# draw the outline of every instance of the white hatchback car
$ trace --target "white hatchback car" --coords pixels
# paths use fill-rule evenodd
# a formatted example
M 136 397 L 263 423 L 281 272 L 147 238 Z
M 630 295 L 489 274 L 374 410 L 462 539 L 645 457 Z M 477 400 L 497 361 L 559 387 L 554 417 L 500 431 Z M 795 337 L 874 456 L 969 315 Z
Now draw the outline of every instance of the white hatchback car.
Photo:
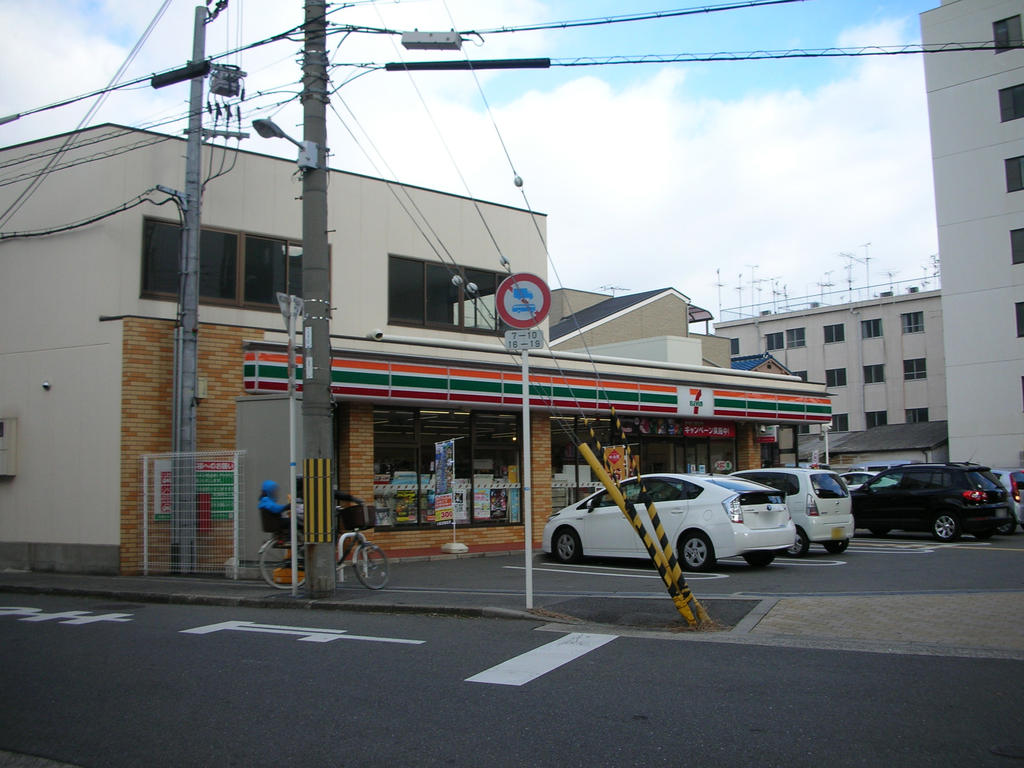
M 719 558 L 741 555 L 751 566 L 765 566 L 794 542 L 795 530 L 781 493 L 763 485 L 727 475 L 656 474 L 642 476 L 642 484 L 636 477 L 625 481 L 620 486 L 626 500 L 633 503 L 649 534 L 654 538 L 646 507 L 648 501 L 653 502 L 667 537 L 683 569 L 689 571 L 705 571 L 711 569 Z M 629 521 L 607 492 L 603 490 L 552 514 L 544 528 L 542 549 L 562 562 L 577 562 L 585 555 L 649 559 L 647 549 Z
M 797 557 L 805 555 L 811 543 L 821 543 L 829 553 L 837 554 L 846 550 L 854 533 L 854 521 L 852 513 L 852 500 L 846 485 L 834 471 L 821 469 L 781 467 L 739 471 L 732 475 L 768 485 L 786 494 L 786 503 L 796 528 L 796 535 L 788 550 L 789 555 Z

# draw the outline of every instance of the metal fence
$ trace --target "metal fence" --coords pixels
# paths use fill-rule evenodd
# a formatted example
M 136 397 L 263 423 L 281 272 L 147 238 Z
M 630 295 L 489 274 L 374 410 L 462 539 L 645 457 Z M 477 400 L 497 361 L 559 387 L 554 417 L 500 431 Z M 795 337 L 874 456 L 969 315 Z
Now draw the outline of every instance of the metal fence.
M 238 579 L 244 516 L 244 451 L 173 453 L 146 455 L 141 458 L 143 529 L 143 570 L 145 574 L 216 574 Z

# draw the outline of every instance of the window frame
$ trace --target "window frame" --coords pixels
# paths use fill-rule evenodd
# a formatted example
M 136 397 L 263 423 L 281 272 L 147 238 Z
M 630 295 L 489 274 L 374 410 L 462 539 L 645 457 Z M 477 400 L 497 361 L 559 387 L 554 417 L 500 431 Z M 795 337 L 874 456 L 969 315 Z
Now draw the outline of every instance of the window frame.
M 1006 176 L 1006 189 L 1007 193 L 1012 193 L 1018 191 L 1024 190 L 1024 155 L 1004 159 L 1005 174 Z
M 901 313 L 901 326 L 903 334 L 922 333 L 925 331 L 924 317 L 924 312 L 919 310 L 905 313 Z
M 497 290 L 506 274 L 497 270 L 489 270 L 477 267 L 457 266 L 390 253 L 388 257 L 387 287 L 388 293 L 387 320 L 389 325 L 394 325 L 490 336 L 503 332 L 510 327 L 498 316 L 495 303 Z M 395 287 L 395 272 L 392 266 L 401 262 L 405 267 L 418 266 L 421 274 L 418 282 L 421 301 L 418 318 L 398 315 L 392 306 Z M 454 316 L 453 322 L 441 321 L 437 319 L 436 289 L 440 287 L 444 282 Z M 488 296 L 494 317 L 494 327 L 485 327 L 469 322 L 478 303 L 486 309 Z M 485 278 L 493 278 L 493 287 L 487 286 L 489 293 L 481 293 L 476 296 L 469 295 L 465 289 L 466 282 L 482 283 Z M 465 279 L 457 286 L 450 283 L 450 274 L 454 270 Z M 440 270 L 444 270 L 445 281 L 437 281 Z M 432 295 L 436 301 L 431 304 Z M 430 316 L 433 308 L 434 316 Z
M 1005 88 L 999 89 L 998 94 L 1001 122 L 1007 122 L 1018 119 L 1024 118 L 1024 83 Z
M 806 346 L 806 334 L 805 327 L 794 328 L 786 329 L 785 334 L 785 343 L 787 349 L 794 348 L 801 348 Z
M 1007 51 L 1024 46 L 1022 35 L 1021 17 L 1019 14 L 992 22 L 993 31 L 994 53 L 998 55 Z
M 879 338 L 883 337 L 883 324 L 881 318 L 873 318 L 861 320 L 861 333 L 862 339 Z
M 912 358 L 903 360 L 904 376 L 904 381 L 923 380 L 927 378 L 927 358 Z
M 905 409 L 905 423 L 927 423 L 929 420 L 929 411 L 928 407 L 918 407 Z
M 847 372 L 846 368 L 825 369 L 825 379 L 827 388 L 835 388 L 848 386 Z
M 1016 302 L 1015 305 L 1016 315 L 1017 337 L 1019 338 L 1024 337 L 1024 302 Z
M 784 349 L 785 337 L 782 331 L 765 333 L 765 351 L 770 352 Z M 776 346 L 771 342 L 777 342 Z
M 247 261 L 249 240 L 261 240 L 283 245 L 285 275 L 283 291 L 302 296 L 301 275 L 302 242 L 284 237 L 202 225 L 200 232 L 200 267 L 198 300 L 200 304 L 263 311 L 281 311 L 275 295 L 272 302 L 253 301 L 246 298 Z M 205 236 L 208 244 L 211 236 L 223 236 L 234 239 L 234 261 L 231 278 L 233 285 L 233 298 L 203 293 L 204 275 L 202 268 L 202 244 Z M 178 292 L 147 287 L 150 278 L 158 266 L 149 260 L 160 255 L 149 251 L 152 227 L 168 228 L 171 232 L 176 233 L 177 251 L 174 256 L 175 265 L 180 264 L 180 246 L 183 229 L 182 225 L 176 221 L 147 216 L 143 218 L 142 245 L 139 298 L 178 301 Z M 294 285 L 291 258 L 299 258 L 298 285 Z M 271 290 L 276 295 L 276 286 L 272 285 Z
M 867 430 L 876 427 L 888 425 L 887 416 L 887 411 L 865 411 L 865 426 Z
M 863 382 L 865 385 L 870 384 L 880 384 L 885 382 L 885 363 L 877 364 L 864 365 L 862 373 L 863 377 Z
M 849 413 L 833 413 L 831 424 L 833 432 L 849 432 Z
M 1011 264 L 1015 265 L 1024 263 L 1024 228 L 1010 230 Z
M 825 325 L 823 330 L 824 342 L 825 344 L 845 342 L 845 323 L 838 323 L 836 324 Z M 829 338 L 830 334 L 833 338 Z

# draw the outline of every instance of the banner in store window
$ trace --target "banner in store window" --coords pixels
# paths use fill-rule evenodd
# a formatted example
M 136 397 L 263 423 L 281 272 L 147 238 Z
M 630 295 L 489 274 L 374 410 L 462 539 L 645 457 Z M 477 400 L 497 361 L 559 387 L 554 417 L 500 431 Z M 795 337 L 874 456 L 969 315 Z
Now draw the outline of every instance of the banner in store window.
M 435 443 L 435 476 L 436 480 L 434 502 L 434 521 L 439 524 L 454 520 L 454 498 L 453 493 L 454 471 L 454 439 Z

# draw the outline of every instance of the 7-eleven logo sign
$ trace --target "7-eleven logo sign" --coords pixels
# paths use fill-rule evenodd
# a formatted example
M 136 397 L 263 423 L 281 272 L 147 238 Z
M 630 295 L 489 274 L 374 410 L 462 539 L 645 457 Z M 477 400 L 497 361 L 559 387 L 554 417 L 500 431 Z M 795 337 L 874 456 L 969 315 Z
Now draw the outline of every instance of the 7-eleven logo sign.
M 705 391 L 700 388 L 689 388 L 689 397 L 688 404 L 695 416 L 705 411 L 704 395 Z

